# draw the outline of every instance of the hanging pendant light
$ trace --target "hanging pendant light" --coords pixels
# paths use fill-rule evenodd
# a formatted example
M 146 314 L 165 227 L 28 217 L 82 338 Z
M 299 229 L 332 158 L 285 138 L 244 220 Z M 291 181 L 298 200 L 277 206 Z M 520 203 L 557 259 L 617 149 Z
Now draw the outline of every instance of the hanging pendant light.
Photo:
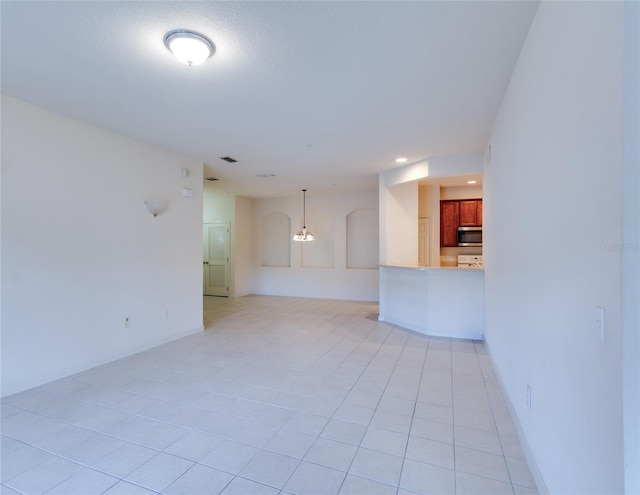
M 293 241 L 314 241 L 314 235 L 310 232 L 306 230 L 306 189 L 303 189 L 303 226 L 302 230 L 298 231 L 293 237 Z

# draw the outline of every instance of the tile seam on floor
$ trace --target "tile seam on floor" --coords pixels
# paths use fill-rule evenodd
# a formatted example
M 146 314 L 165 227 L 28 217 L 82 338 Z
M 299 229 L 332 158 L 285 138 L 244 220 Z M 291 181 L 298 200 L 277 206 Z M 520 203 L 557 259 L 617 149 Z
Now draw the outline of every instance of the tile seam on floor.
M 412 431 L 416 420 L 416 412 L 424 383 L 429 362 L 429 351 L 433 348 L 437 353 L 441 346 L 431 347 L 435 344 L 432 338 L 396 326 L 380 325 L 377 321 L 375 325 L 363 321 L 369 312 L 365 306 L 357 305 L 340 306 L 331 312 L 328 319 L 319 316 L 325 305 L 313 300 L 313 311 L 317 318 L 312 324 L 312 328 L 300 333 L 297 342 L 304 345 L 301 349 L 310 351 L 313 358 L 308 367 L 301 371 L 314 382 L 329 389 L 336 388 L 335 405 L 330 416 L 319 415 L 328 420 L 317 433 L 313 433 L 313 442 L 305 448 L 305 442 L 291 443 L 293 447 L 301 446 L 302 456 L 285 454 L 275 449 L 279 447 L 269 447 L 267 442 L 252 442 L 235 440 L 231 430 L 215 434 L 204 429 L 204 423 L 187 423 L 179 424 L 172 421 L 179 411 L 161 418 L 143 414 L 143 410 L 166 404 L 184 405 L 186 410 L 192 410 L 202 415 L 218 414 L 224 417 L 245 421 L 249 424 L 268 426 L 268 430 L 275 432 L 268 437 L 274 439 L 278 433 L 296 431 L 286 428 L 288 420 L 269 419 L 258 416 L 249 416 L 234 414 L 220 410 L 211 410 L 193 406 L 197 399 L 192 399 L 196 394 L 180 394 L 180 389 L 196 392 L 200 390 L 203 394 L 216 393 L 221 396 L 246 401 L 251 404 L 269 406 L 291 412 L 303 412 L 299 405 L 291 405 L 296 399 L 295 395 L 310 397 L 315 397 L 313 393 L 304 393 L 301 387 L 304 381 L 299 382 L 282 380 L 281 371 L 286 371 L 286 366 L 279 365 L 277 360 L 270 357 L 276 350 L 276 346 L 295 331 L 290 324 L 278 328 L 278 308 L 269 319 L 274 326 L 262 340 L 270 348 L 261 354 L 255 344 L 245 345 L 238 337 L 237 330 L 244 326 L 248 329 L 240 333 L 240 339 L 245 335 L 249 335 L 251 328 L 256 329 L 257 317 L 260 311 L 255 311 L 248 326 L 239 315 L 216 332 L 212 332 L 211 338 L 206 336 L 206 350 L 200 359 L 206 359 L 208 355 L 213 356 L 219 366 L 200 368 L 193 366 L 188 369 L 173 359 L 160 368 L 163 379 L 155 380 L 143 377 L 149 373 L 143 373 L 141 379 L 158 384 L 160 388 L 153 388 L 153 395 L 148 395 L 126 386 L 129 382 L 123 381 L 130 377 L 135 382 L 138 367 L 149 365 L 151 370 L 156 367 L 163 354 L 160 349 L 168 350 L 173 342 L 148 351 L 142 363 L 134 361 L 132 357 L 124 358 L 121 368 L 114 366 L 96 372 L 89 376 L 76 379 L 77 385 L 64 383 L 58 388 L 64 392 L 55 392 L 42 391 L 53 396 L 43 401 L 28 403 L 38 397 L 35 395 L 31 397 L 25 396 L 21 407 L 2 402 L 15 410 L 14 414 L 25 412 L 33 414 L 40 418 L 48 418 L 65 425 L 73 426 L 94 435 L 103 435 L 128 445 L 139 446 L 150 450 L 153 454 L 151 458 L 146 460 L 141 466 L 163 453 L 188 461 L 191 465 L 188 469 L 169 484 L 171 486 L 187 473 L 199 465 L 225 472 L 215 467 L 200 463 L 204 455 L 196 460 L 184 455 L 169 453 L 168 449 L 189 434 L 206 434 L 216 438 L 235 442 L 241 445 L 257 448 L 256 452 L 269 452 L 295 460 L 295 467 L 284 483 L 281 491 L 305 462 L 345 474 L 339 487 L 342 489 L 348 476 L 353 476 L 357 478 L 394 487 L 397 493 L 407 488 L 401 488 L 402 477 L 405 469 L 406 456 Z M 479 343 L 472 341 L 472 353 L 467 345 L 456 345 L 451 339 L 447 339 L 446 352 L 449 359 L 446 364 L 448 377 L 451 383 L 449 398 L 451 405 L 452 428 L 453 436 L 451 445 L 454 450 L 453 466 L 454 478 L 454 488 L 458 490 L 456 473 L 466 473 L 489 480 L 504 482 L 502 479 L 459 470 L 456 457 L 456 447 L 484 454 L 497 455 L 506 463 L 507 458 L 526 462 L 526 459 L 505 455 L 504 441 L 500 432 L 506 428 L 498 428 L 496 413 L 503 399 L 501 390 L 495 391 L 490 375 L 491 371 L 480 358 Z M 478 391 L 485 395 L 488 401 L 488 409 L 495 432 L 486 429 L 463 426 L 470 421 L 465 420 L 459 427 L 479 432 L 490 433 L 497 436 L 501 454 L 479 449 L 456 445 L 456 417 L 466 408 L 460 408 L 457 404 L 472 405 L 475 394 L 473 381 L 465 378 L 480 375 L 481 386 Z M 359 474 L 349 473 L 359 452 L 371 451 L 383 455 L 395 455 L 388 452 L 391 448 L 395 449 L 396 436 L 388 437 L 395 443 L 387 448 L 378 441 L 382 438 L 376 434 L 371 438 L 375 441 L 364 446 L 365 434 L 373 428 L 406 436 L 402 456 L 396 456 L 402 459 L 396 485 L 390 484 Z M 321 438 L 332 420 L 363 426 L 364 432 L 356 445 L 338 440 L 332 440 L 356 448 L 355 453 L 345 471 L 304 459 Z M 52 415 L 57 413 L 42 413 L 41 405 L 57 398 L 65 398 L 80 404 L 87 404 L 103 410 L 122 413 L 123 418 L 107 426 L 100 425 L 94 421 L 95 426 L 89 426 L 73 423 L 78 419 L 63 419 Z M 139 439 L 132 441 L 130 435 L 102 431 L 136 417 L 150 423 L 152 430 L 163 425 L 175 428 L 179 438 L 171 439 L 172 435 L 163 436 L 169 443 L 161 448 L 156 441 L 154 447 L 149 447 L 149 442 Z M 235 394 L 197 389 L 184 380 L 190 372 L 198 372 L 202 369 L 201 377 L 213 376 L 227 369 L 226 375 L 218 379 L 232 386 L 247 387 L 246 393 Z M 360 390 L 364 395 L 375 389 L 368 387 L 369 380 L 364 380 L 366 371 L 373 371 L 369 378 L 376 378 L 372 383 L 384 383 L 383 387 L 372 392 L 378 397 L 374 404 L 365 395 L 352 397 L 354 401 L 371 403 L 365 407 L 372 410 L 371 416 L 354 416 L 351 414 L 365 411 L 347 409 L 341 413 L 337 412 L 345 405 L 360 406 L 357 402 L 352 403 L 349 398 L 359 384 L 367 385 Z M 2 436 L 20 443 L 23 447 L 28 446 L 52 456 L 75 464 L 83 469 L 88 469 L 111 476 L 121 482 L 132 473 L 119 477 L 92 467 L 89 461 L 80 462 L 64 455 L 60 449 L 54 449 L 58 454 L 7 435 Z M 372 425 L 376 412 L 382 412 L 410 417 L 409 430 L 406 434 L 389 428 L 391 416 L 383 422 L 384 426 Z M 238 349 L 240 360 L 237 365 L 231 360 L 219 360 L 213 346 L 222 342 L 224 349 Z M 120 404 L 133 398 L 145 398 L 156 402 L 143 409 L 132 411 L 116 407 Z M 416 355 L 419 347 L 421 363 L 417 385 L 402 387 L 403 378 L 413 378 L 412 371 L 416 369 L 417 360 Z M 122 370 L 119 374 L 119 382 L 107 383 L 100 377 L 112 370 Z M 189 337 L 175 341 L 180 343 L 177 348 L 182 355 L 187 356 L 189 347 L 186 341 L 195 342 Z M 249 359 L 252 355 L 264 360 L 263 366 L 252 366 Z M 250 395 L 253 388 L 273 394 L 272 400 L 260 394 Z M 110 398 L 117 396 L 117 391 L 126 392 L 129 396 L 115 402 L 110 402 Z M 403 400 L 412 401 L 411 416 L 402 413 L 406 408 Z M 515 489 L 511 472 L 507 464 L 506 471 L 512 491 Z M 265 380 L 258 380 L 261 372 L 273 373 L 272 378 Z M 229 472 L 231 479 L 224 489 L 237 478 L 247 479 L 235 473 Z M 87 384 L 84 395 L 81 388 L 63 391 L 80 384 Z M 391 400 L 382 410 L 381 403 L 386 396 Z M 295 353 L 287 353 L 286 363 L 295 358 Z M 323 365 L 328 366 L 326 374 L 317 368 Z M 445 425 L 447 421 L 439 421 L 445 416 L 431 421 Z M 328 382 L 331 376 L 335 377 L 335 386 Z M 243 307 L 239 306 L 227 314 L 236 315 L 235 311 Z M 300 311 L 294 320 L 302 322 Z M 419 340 L 415 340 L 414 335 L 426 340 L 426 344 Z M 425 412 L 435 413 L 439 411 L 424 408 Z M 162 385 L 167 385 L 167 394 L 162 392 Z M 108 457 L 120 447 L 100 457 Z M 353 376 L 349 369 L 358 371 L 357 376 Z M 172 378 L 179 378 L 180 383 L 171 382 Z M 439 406 L 438 401 L 424 403 Z M 509 446 L 510 452 L 517 452 L 514 446 Z M 425 462 L 428 466 L 443 467 Z M 41 439 L 47 438 L 56 432 L 52 432 Z M 125 481 L 138 486 L 144 486 L 130 481 Z M 186 399 L 180 400 L 178 395 L 183 395 Z M 327 399 L 333 394 L 327 391 Z M 291 397 L 279 394 L 295 394 Z M 93 390 L 86 390 L 95 386 L 95 395 Z M 284 298 L 291 303 L 293 298 Z M 337 373 L 342 367 L 343 373 Z M 406 399 L 410 394 L 413 399 Z M 482 422 L 473 423 L 481 426 Z M 470 357 L 473 363 L 467 362 Z M 175 398 L 167 398 L 168 394 Z M 432 366 L 435 371 L 438 366 Z M 267 487 L 263 482 L 257 482 Z M 380 330 L 384 330 L 383 337 Z M 347 413 L 346 420 L 343 413 Z M 374 347 L 376 352 L 371 353 Z M 378 379 L 383 378 L 383 382 Z
M 425 368 L 431 339 L 427 336 L 427 344 L 425 348 L 425 352 L 422 364 L 418 386 L 418 393 L 416 394 L 416 398 L 414 402 L 409 429 L 402 462 L 400 472 L 398 483 L 396 489 L 396 493 L 399 492 L 402 480 L 402 476 L 404 472 L 404 467 L 406 459 L 406 454 L 408 449 L 409 443 L 411 436 L 411 432 L 413 428 L 413 424 L 418 401 L 419 393 L 422 383 L 424 376 Z

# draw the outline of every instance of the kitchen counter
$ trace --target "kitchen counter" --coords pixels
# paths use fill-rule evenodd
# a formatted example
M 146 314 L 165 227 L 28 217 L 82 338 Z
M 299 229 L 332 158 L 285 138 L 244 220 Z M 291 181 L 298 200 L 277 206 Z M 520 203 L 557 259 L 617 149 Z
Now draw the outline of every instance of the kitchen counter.
M 471 268 L 380 265 L 380 309 L 379 320 L 432 336 L 450 337 L 482 340 L 484 327 L 484 269 Z
M 437 267 L 423 266 L 399 265 L 379 265 L 380 268 L 385 268 L 410 269 L 424 271 L 447 270 L 454 270 L 475 271 L 479 271 L 483 272 L 485 270 L 482 268 L 465 268 L 453 266 L 441 266 Z

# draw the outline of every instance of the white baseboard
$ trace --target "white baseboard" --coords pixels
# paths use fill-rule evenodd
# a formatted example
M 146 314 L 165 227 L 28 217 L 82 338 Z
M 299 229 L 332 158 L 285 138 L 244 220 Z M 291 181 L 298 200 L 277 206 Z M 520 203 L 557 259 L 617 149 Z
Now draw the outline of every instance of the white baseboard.
M 319 294 L 303 294 L 285 291 L 257 291 L 253 290 L 249 295 L 266 296 L 287 297 L 291 297 L 311 299 L 336 300 L 343 301 L 370 302 L 379 303 L 378 299 L 374 299 L 358 297 L 350 297 L 333 294 L 330 295 L 325 293 Z
M 510 397 L 505 386 L 504 381 L 493 357 L 489 343 L 485 340 L 485 345 L 494 373 L 496 377 L 512 419 L 516 433 L 521 445 L 525 457 L 537 487 L 540 495 L 548 495 L 550 494 L 543 477 L 540 471 L 534 455 L 529 445 Z
M 180 339 L 205 330 L 203 325 L 197 327 L 175 332 L 157 339 L 153 339 L 126 350 L 86 359 L 66 367 L 50 370 L 42 374 L 17 383 L 2 384 L 1 398 L 49 383 L 112 362 Z
M 473 340 L 477 340 L 482 341 L 484 337 L 482 332 L 470 332 L 458 330 L 439 331 L 425 328 L 410 322 L 400 320 L 392 318 L 387 318 L 379 314 L 378 320 L 385 323 L 402 327 L 409 330 L 429 336 L 436 337 L 453 338 Z

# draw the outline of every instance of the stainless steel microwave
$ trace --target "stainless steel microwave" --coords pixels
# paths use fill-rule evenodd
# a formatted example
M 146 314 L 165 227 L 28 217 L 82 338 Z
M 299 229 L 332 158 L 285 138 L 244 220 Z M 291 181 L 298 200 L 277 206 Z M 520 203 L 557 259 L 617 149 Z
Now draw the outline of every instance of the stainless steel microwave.
M 464 247 L 471 246 L 482 246 L 482 227 L 458 227 L 458 246 Z

